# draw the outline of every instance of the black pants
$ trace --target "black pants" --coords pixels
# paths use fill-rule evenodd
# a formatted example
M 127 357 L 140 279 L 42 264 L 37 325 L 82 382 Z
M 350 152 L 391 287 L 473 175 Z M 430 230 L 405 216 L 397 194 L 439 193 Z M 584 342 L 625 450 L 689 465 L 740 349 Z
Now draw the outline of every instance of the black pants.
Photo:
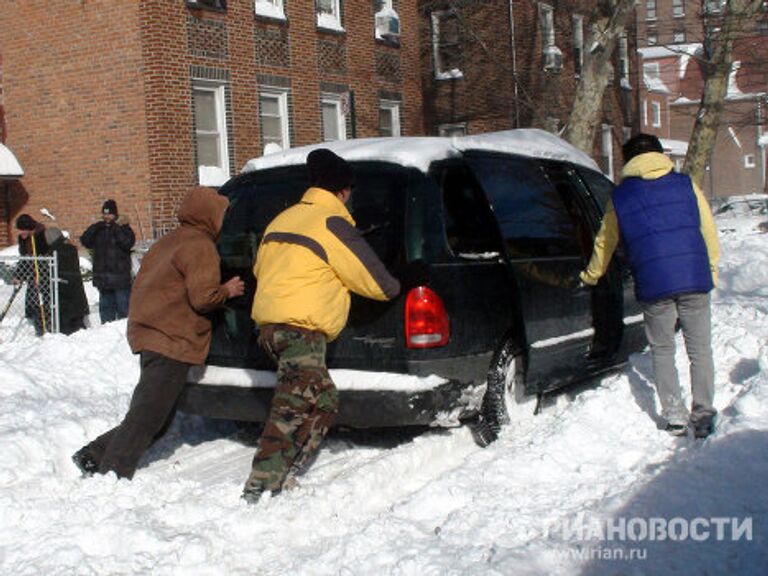
M 140 358 L 141 366 L 140 379 L 133 393 L 129 409 L 122 422 L 116 427 L 102 435 L 88 445 L 88 451 L 99 465 L 98 471 L 103 474 L 113 470 L 119 477 L 132 478 L 141 457 L 154 441 L 164 433 L 173 418 L 177 401 L 185 386 L 189 364 L 177 361 L 153 352 L 143 351 Z

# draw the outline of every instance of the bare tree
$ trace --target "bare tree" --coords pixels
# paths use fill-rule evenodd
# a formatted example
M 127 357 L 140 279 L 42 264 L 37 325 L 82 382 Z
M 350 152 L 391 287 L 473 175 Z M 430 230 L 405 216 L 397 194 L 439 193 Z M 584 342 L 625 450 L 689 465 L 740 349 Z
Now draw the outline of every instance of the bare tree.
M 635 0 L 601 0 L 597 5 L 597 13 L 587 38 L 585 55 L 579 83 L 577 87 L 569 122 L 565 129 L 563 136 L 568 142 L 591 155 L 597 128 L 601 121 L 604 94 L 609 81 L 611 69 L 611 60 L 620 36 L 624 33 L 628 20 L 634 12 Z
M 706 77 L 699 109 L 695 119 L 683 170 L 696 182 L 701 182 L 712 152 L 715 146 L 717 133 L 727 93 L 729 76 L 732 65 L 732 53 L 734 42 L 745 24 L 755 16 L 763 0 L 726 0 L 721 25 L 717 31 L 709 25 L 705 45 L 705 56 L 707 56 L 704 66 Z

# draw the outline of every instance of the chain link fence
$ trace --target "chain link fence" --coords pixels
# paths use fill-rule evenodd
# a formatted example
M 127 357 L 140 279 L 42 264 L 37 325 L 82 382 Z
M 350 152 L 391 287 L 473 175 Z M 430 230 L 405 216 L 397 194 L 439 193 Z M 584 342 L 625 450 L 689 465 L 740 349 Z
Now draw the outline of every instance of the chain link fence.
M 52 256 L 37 257 L 27 256 L 0 256 L 0 341 L 5 342 L 17 340 L 29 335 L 41 335 L 45 333 L 57 333 L 59 329 L 59 299 L 58 295 L 59 275 L 56 258 Z

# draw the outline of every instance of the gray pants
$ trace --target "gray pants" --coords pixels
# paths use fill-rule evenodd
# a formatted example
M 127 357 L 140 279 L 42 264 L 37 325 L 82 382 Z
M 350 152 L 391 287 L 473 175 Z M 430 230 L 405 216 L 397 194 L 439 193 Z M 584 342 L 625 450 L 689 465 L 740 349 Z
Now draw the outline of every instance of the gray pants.
M 682 295 L 650 303 L 641 303 L 644 315 L 646 336 L 651 347 L 655 381 L 662 409 L 662 416 L 671 424 L 688 424 L 688 411 L 683 403 L 675 362 L 675 324 L 679 318 L 690 364 L 690 374 L 692 393 L 691 424 L 695 425 L 703 417 L 710 417 L 716 413 L 713 403 L 714 391 L 714 367 L 711 340 L 711 321 L 710 294 L 695 293 Z

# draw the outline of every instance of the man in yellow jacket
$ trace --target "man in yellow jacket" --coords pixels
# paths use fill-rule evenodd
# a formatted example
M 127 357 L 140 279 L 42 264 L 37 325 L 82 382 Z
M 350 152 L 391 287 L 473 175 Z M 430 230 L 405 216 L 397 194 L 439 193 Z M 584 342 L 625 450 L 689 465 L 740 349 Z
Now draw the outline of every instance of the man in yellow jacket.
M 689 423 L 696 437 L 707 437 L 714 430 L 714 369 L 711 342 L 711 318 L 710 293 L 717 281 L 717 264 L 720 252 L 715 225 L 710 209 L 700 189 L 686 174 L 676 174 L 657 137 L 639 133 L 624 145 L 623 153 L 626 164 L 622 172 L 622 182 L 614 190 L 595 242 L 591 261 L 579 277 L 585 283 L 593 286 L 606 271 L 619 240 L 623 243 L 634 279 L 636 297 L 644 313 L 645 331 L 651 348 L 655 379 L 667 431 L 675 435 L 686 435 Z M 675 327 L 678 320 L 682 329 L 690 364 L 692 399 L 690 417 L 683 403 L 675 362 Z
M 275 493 L 293 482 L 292 478 L 316 453 L 338 411 L 338 393 L 325 365 L 326 343 L 335 339 L 346 325 L 350 304 L 350 292 L 381 301 L 392 299 L 399 294 L 400 284 L 387 270 L 356 228 L 354 220 L 345 206 L 352 195 L 353 174 L 348 163 L 328 149 L 316 149 L 307 156 L 310 187 L 298 203 L 279 214 L 269 225 L 259 248 L 254 269 L 257 285 L 251 315 L 259 327 L 259 342 L 277 364 L 277 383 L 269 418 L 263 430 L 243 494 L 247 502 L 256 503 L 264 491 Z

